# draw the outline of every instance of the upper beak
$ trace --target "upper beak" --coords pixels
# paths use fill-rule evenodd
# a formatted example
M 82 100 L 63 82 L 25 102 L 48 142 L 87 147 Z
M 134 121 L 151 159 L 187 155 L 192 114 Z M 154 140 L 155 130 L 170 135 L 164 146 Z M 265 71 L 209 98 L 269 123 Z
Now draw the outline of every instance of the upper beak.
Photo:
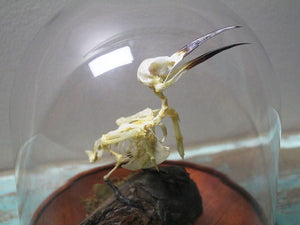
M 241 45 L 250 44 L 248 43 L 236 43 L 238 44 L 234 44 L 222 47 L 208 52 L 186 63 L 174 69 L 169 73 L 168 77 L 165 81 L 164 85 L 167 87 L 171 86 L 174 83 L 188 70 L 207 60 L 215 55 L 224 51 L 231 48 Z
M 217 30 L 207 34 L 194 40 L 183 47 L 177 51 L 172 55 L 171 54 L 171 58 L 173 58 L 175 62 L 174 66 L 178 63 L 185 57 L 191 53 L 191 52 L 204 43 L 208 40 L 219 34 L 220 34 L 228 30 L 235 29 L 235 28 L 239 28 L 242 26 L 229 26 Z
M 169 73 L 164 81 L 164 83 L 162 87 L 158 87 L 164 89 L 170 86 L 174 83 L 188 70 L 207 60 L 217 54 L 221 52 L 239 45 L 250 44 L 248 43 L 239 43 L 230 45 L 213 50 L 206 53 L 184 64 L 179 67 L 176 67 L 176 63 L 177 65 L 182 59 L 188 55 L 198 47 L 204 43 L 208 40 L 221 33 L 232 29 L 239 28 L 242 26 L 227 26 L 229 27 L 222 28 L 207 34 L 204 36 L 200 37 L 189 43 L 174 53 L 170 58 L 172 58 L 175 63 L 174 62 L 173 68 Z

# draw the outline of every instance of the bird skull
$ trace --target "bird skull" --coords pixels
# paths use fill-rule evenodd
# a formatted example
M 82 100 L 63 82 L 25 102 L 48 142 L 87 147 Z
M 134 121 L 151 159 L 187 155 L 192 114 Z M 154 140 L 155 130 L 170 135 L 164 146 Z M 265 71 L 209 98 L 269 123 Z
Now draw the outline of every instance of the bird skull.
M 166 56 L 160 56 L 160 57 L 145 59 L 140 65 L 137 72 L 137 77 L 140 82 L 156 91 L 159 89 L 160 90 L 165 88 L 162 88 L 167 77 L 170 72 L 174 67 L 176 63 L 174 59 L 172 57 Z

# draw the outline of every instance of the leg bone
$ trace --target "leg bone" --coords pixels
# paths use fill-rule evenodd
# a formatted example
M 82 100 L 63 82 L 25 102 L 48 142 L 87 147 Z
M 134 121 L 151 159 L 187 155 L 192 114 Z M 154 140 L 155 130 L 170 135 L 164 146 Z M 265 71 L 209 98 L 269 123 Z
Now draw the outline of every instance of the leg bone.
M 124 161 L 124 159 L 122 155 L 108 148 L 104 148 L 115 156 L 117 161 L 114 167 L 109 173 L 104 176 L 104 181 L 107 181 L 110 176 Z
M 180 128 L 179 123 L 179 118 L 178 114 L 175 109 L 171 108 L 168 108 L 167 112 L 167 116 L 171 118 L 173 125 L 176 139 L 177 143 L 177 149 L 181 157 L 184 158 L 184 152 L 183 139 Z

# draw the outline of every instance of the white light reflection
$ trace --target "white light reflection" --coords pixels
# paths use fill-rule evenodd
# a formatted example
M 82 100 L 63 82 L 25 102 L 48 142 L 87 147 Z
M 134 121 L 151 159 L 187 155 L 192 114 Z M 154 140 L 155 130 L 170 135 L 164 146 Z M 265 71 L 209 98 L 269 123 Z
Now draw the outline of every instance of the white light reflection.
M 93 60 L 88 64 L 91 71 L 94 77 L 96 77 L 108 71 L 121 66 L 132 63 L 133 59 L 133 58 L 130 47 L 126 46 L 124 47 L 123 47 L 98 57 Z
M 258 147 L 264 145 L 269 145 L 272 140 L 272 135 L 270 136 L 265 136 L 257 138 L 252 138 L 234 142 L 229 142 L 213 145 L 209 145 L 200 147 L 196 149 L 192 149 L 188 150 L 185 151 L 185 159 L 191 159 L 189 158 L 199 157 L 202 155 L 215 154 L 226 151 L 241 150 L 243 149 L 246 150 L 250 148 Z M 282 136 L 280 143 L 280 148 L 283 149 L 295 149 L 300 148 L 300 134 L 294 134 L 283 137 Z M 180 160 L 180 157 L 177 152 L 172 152 L 168 158 L 168 160 Z
M 235 150 L 242 149 L 246 150 L 247 149 L 269 144 L 270 140 L 270 139 L 267 135 L 266 137 L 252 138 L 239 141 L 235 141 L 222 143 L 213 145 L 202 146 L 196 149 L 192 149 L 188 150 L 185 151 L 185 159 L 188 159 L 196 157 L 200 157 L 201 155 L 214 154 L 215 154 L 227 151 L 231 151 Z M 179 160 L 179 155 L 175 153 L 177 152 L 172 152 L 169 157 L 168 159 L 171 160 Z
M 260 137 L 246 139 L 238 141 L 231 141 L 218 144 L 208 145 L 199 147 L 195 149 L 186 150 L 185 153 L 185 159 L 188 159 L 196 157 L 200 157 L 201 155 L 216 154 L 227 151 L 242 150 L 246 150 L 250 148 L 252 148 L 271 145 L 270 144 L 274 137 L 274 132 L 276 131 L 272 131 L 269 135 L 267 134 Z M 180 160 L 180 159 L 177 152 L 172 152 L 169 157 L 168 159 L 171 160 Z
M 300 148 L 300 134 L 292 134 L 290 135 L 286 135 L 281 138 L 280 148 L 281 147 L 283 149 L 293 149 Z

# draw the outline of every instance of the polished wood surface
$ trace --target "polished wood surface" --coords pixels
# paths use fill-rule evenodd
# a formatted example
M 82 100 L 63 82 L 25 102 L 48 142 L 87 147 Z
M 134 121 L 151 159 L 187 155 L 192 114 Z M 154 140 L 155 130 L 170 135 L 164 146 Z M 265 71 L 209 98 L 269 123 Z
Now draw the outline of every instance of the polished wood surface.
M 242 225 L 262 225 L 267 224 L 264 216 L 257 203 L 247 192 L 237 185 L 224 175 L 212 169 L 188 163 L 180 162 L 167 162 L 163 165 L 183 165 L 197 185 L 203 199 L 203 204 L 204 212 L 197 220 L 196 225 Z M 85 214 L 83 206 L 82 199 L 86 198 L 92 195 L 92 186 L 102 180 L 102 176 L 112 167 L 110 166 L 93 169 L 77 175 L 66 184 L 55 192 L 45 200 L 41 206 L 36 211 L 32 221 L 33 225 L 53 225 L 78 224 L 85 218 Z M 116 174 L 121 178 L 128 175 L 130 171 L 120 168 Z

